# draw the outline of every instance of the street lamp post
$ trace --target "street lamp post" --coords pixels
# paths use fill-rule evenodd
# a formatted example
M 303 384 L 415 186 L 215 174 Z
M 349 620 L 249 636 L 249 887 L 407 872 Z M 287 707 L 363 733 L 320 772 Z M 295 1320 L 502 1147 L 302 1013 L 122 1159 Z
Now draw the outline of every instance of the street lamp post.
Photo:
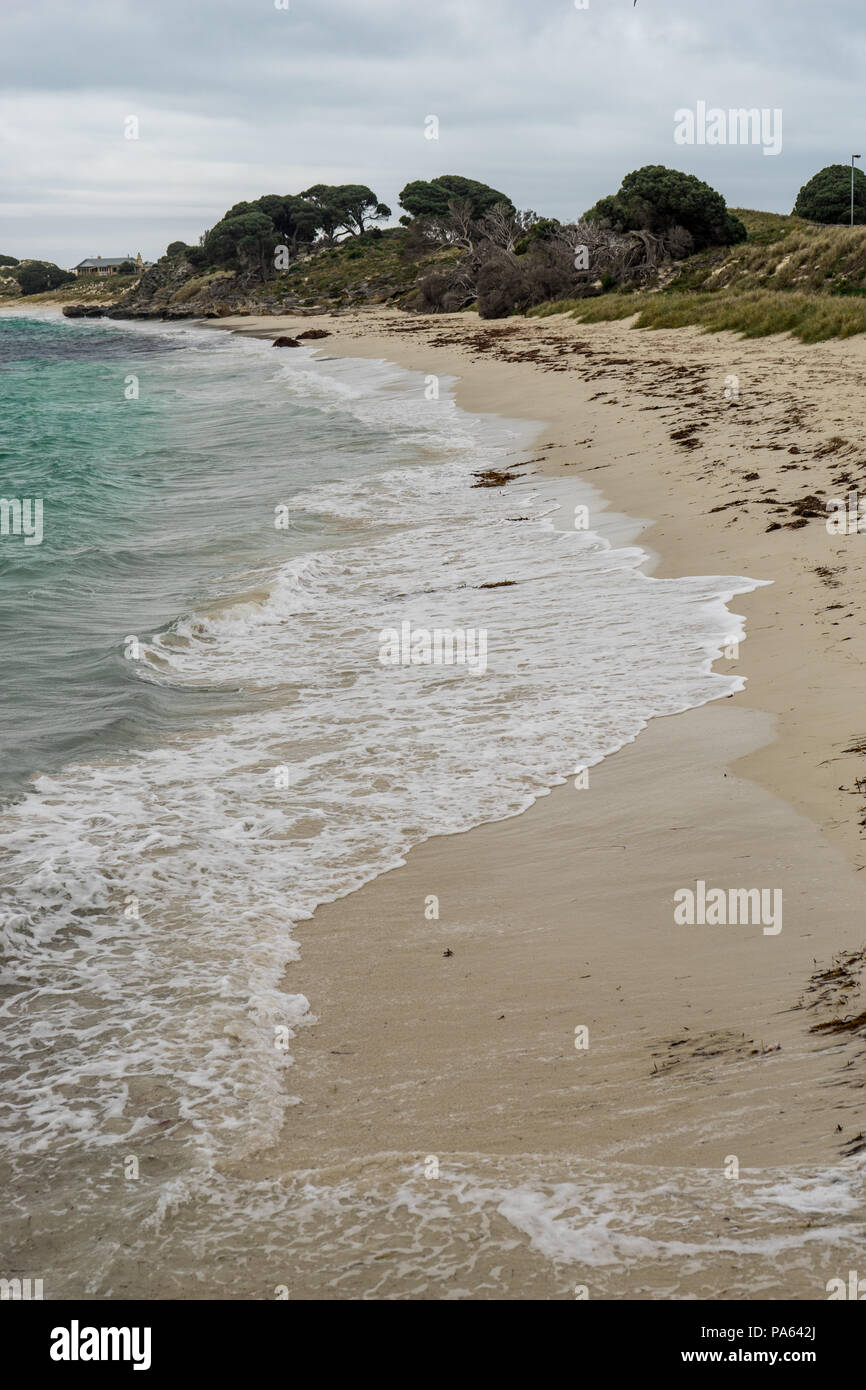
M 851 159 L 851 203 L 850 224 L 853 228 L 854 222 L 854 162 L 862 157 L 858 154 L 852 154 Z

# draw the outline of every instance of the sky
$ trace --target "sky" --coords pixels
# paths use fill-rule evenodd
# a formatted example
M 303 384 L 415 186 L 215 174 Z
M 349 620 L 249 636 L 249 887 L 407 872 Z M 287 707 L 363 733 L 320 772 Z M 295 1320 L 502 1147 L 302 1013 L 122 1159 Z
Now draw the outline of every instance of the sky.
M 155 260 L 174 239 L 195 243 L 232 203 L 266 193 L 294 193 L 316 182 L 369 184 L 399 217 L 398 193 L 409 180 L 456 172 L 494 185 L 521 207 L 569 221 L 618 187 L 627 172 L 655 162 L 694 173 L 722 192 L 729 205 L 789 213 L 801 185 L 820 168 L 866 152 L 866 8 L 861 0 L 633 0 L 76 0 L 4 0 L 0 40 L 0 253 L 45 258 L 69 267 L 86 256 L 136 253 Z M 767 156 L 760 144 L 677 144 L 675 113 L 699 107 L 744 108 L 781 112 L 781 151 Z

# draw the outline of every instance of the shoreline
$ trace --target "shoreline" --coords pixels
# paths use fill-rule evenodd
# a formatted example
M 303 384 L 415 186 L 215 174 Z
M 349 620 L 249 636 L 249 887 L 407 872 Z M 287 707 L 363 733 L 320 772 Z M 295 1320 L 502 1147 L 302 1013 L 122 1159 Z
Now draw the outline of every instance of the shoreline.
M 557 787 L 518 816 L 423 842 L 404 863 L 297 925 L 301 961 L 288 969 L 287 986 L 308 996 L 319 1023 L 295 1041 L 299 1100 L 285 1124 L 278 1155 L 262 1155 L 262 1172 L 273 1176 L 402 1154 L 406 1163 L 448 1154 L 537 1155 L 594 1164 L 625 1163 L 642 1180 L 688 1167 L 717 1173 L 732 1155 L 750 1171 L 846 1169 L 862 1148 L 863 1116 L 856 1076 L 858 1032 L 812 1032 L 862 1009 L 864 842 L 842 777 L 856 775 L 858 754 L 841 752 L 858 730 L 856 660 L 838 655 L 858 620 L 835 632 L 854 601 L 827 612 L 862 575 L 853 548 L 842 571 L 837 551 L 858 537 L 830 537 L 820 521 L 787 527 L 781 484 L 802 447 L 756 446 L 753 430 L 786 432 L 784 393 L 731 408 L 722 391 L 741 354 L 750 373 L 837 371 L 838 347 L 711 339 L 691 331 L 629 334 L 622 326 L 522 320 L 490 328 L 464 316 L 415 323 L 368 315 L 303 322 L 331 332 L 324 353 L 383 358 L 415 371 L 458 378 L 454 396 L 463 410 L 548 421 L 531 450 L 546 475 L 589 480 L 624 515 L 651 519 L 639 541 L 653 546 L 644 570 L 656 577 L 731 574 L 772 583 L 737 597 L 748 631 L 740 656 L 713 667 L 747 675 L 746 690 L 671 718 L 653 720 L 637 739 L 593 769 L 588 790 Z M 674 927 L 672 893 L 696 881 L 783 890 L 784 931 L 769 937 L 758 927 Z M 628 402 L 600 395 L 586 364 L 614 367 L 615 387 L 629 386 Z M 762 475 L 764 497 L 730 517 L 730 488 L 741 497 L 747 472 Z M 821 1297 L 807 1274 L 780 1281 L 771 1297 Z M 651 394 L 673 376 L 695 394 L 660 406 Z M 290 318 L 240 323 L 245 332 L 276 336 L 293 326 Z M 801 408 L 795 438 L 839 426 Z M 702 427 L 714 436 L 690 449 L 670 440 L 686 414 L 687 440 Z M 582 373 L 551 376 L 576 341 Z M 820 977 L 841 953 L 846 963 L 843 989 Z M 717 377 L 720 400 L 705 404 L 697 374 Z M 792 1211 L 789 1235 L 806 1240 L 809 1219 Z M 585 1056 L 574 1049 L 575 1027 L 588 1026 L 591 1042 Z M 439 920 L 426 920 L 423 905 L 432 893 L 443 903 Z M 490 337 L 513 361 L 488 360 Z M 733 465 L 707 457 L 723 449 L 734 454 Z M 851 368 L 866 375 L 866 350 Z
M 602 490 L 601 513 L 589 519 L 591 529 L 610 512 L 626 517 L 634 542 L 649 552 L 641 570 L 659 579 L 706 574 L 743 576 L 773 585 L 736 596 L 752 637 L 761 632 L 761 644 L 747 641 L 736 660 L 714 662 L 714 670 L 746 674 L 748 684 L 737 700 L 773 714 L 779 719 L 778 741 L 800 737 L 796 708 L 777 687 L 778 656 L 788 636 L 779 632 L 788 615 L 781 610 L 790 596 L 802 610 L 824 598 L 846 614 L 856 600 L 840 603 L 866 576 L 857 536 L 829 537 L 820 521 L 787 535 L 785 524 L 769 540 L 765 527 L 775 519 L 771 498 L 755 529 L 712 518 L 720 497 L 729 508 L 734 476 L 708 477 L 700 461 L 709 449 L 675 448 L 655 420 L 638 422 L 647 439 L 635 440 L 628 416 L 619 414 L 611 427 L 598 405 L 590 437 L 574 441 L 572 434 L 586 434 L 586 420 L 571 417 L 587 401 L 576 394 L 569 401 L 559 381 L 544 380 L 543 373 L 563 367 L 534 363 L 527 355 L 537 337 L 562 354 L 562 345 L 597 338 L 597 355 L 635 345 L 634 360 L 613 359 L 614 366 L 669 367 L 646 348 L 656 340 L 689 359 L 695 353 L 716 368 L 718 398 L 711 408 L 721 448 L 739 447 L 761 404 L 739 403 L 735 413 L 723 396 L 726 363 L 736 367 L 738 353 L 763 368 L 784 364 L 808 378 L 815 358 L 835 373 L 841 356 L 851 356 L 852 385 L 866 387 L 866 341 L 830 342 L 807 347 L 787 338 L 744 342 L 729 334 L 706 335 L 692 329 L 631 331 L 620 324 L 581 325 L 567 319 L 507 320 L 490 327 L 470 315 L 442 315 L 430 320 L 369 311 L 354 315 L 304 318 L 304 327 L 327 328 L 332 338 L 322 353 L 385 359 L 412 371 L 457 377 L 453 397 L 463 410 L 543 423 L 532 449 L 536 470 L 552 477 L 576 476 Z M 791 753 L 777 760 L 750 754 L 740 770 L 780 794 L 825 829 L 858 868 L 866 867 L 866 840 L 857 823 L 858 809 L 838 794 L 838 783 L 866 771 L 866 763 L 841 747 L 858 733 L 856 700 L 832 697 L 833 680 L 824 692 L 835 725 L 823 747 L 833 747 L 843 777 L 821 776 L 812 767 L 790 769 Z M 203 325 L 264 338 L 285 334 L 295 320 L 290 317 L 209 321 Z M 518 362 L 487 358 L 471 340 L 501 333 Z M 804 576 L 800 575 L 796 595 L 784 595 L 786 571 L 799 560 L 807 581 L 822 567 L 835 572 L 812 580 L 812 595 L 803 603 Z M 778 466 L 776 442 L 766 448 L 747 442 L 759 457 L 742 461 L 740 472 Z M 662 410 L 653 400 L 659 383 L 648 379 L 648 393 L 619 408 L 630 413 Z M 640 472 L 633 464 L 636 442 L 662 467 Z M 866 429 L 866 408 L 849 399 L 847 414 Z M 845 457 L 845 451 L 814 469 L 829 476 Z M 534 372 L 532 403 L 521 407 L 527 372 Z M 674 424 L 692 406 L 672 400 L 669 407 Z M 866 613 L 841 634 L 848 641 L 856 625 L 866 637 Z M 859 469 L 866 499 L 866 449 Z M 828 433 L 842 422 L 831 415 L 825 427 Z M 827 618 L 822 637 L 840 621 Z M 583 388 L 582 397 L 607 394 Z M 858 678 L 842 668 L 854 689 Z M 765 643 L 776 634 L 771 657 Z M 577 386 L 569 373 L 568 392 Z M 783 454 L 782 469 L 793 467 Z M 826 709 L 816 717 L 827 724 Z
M 417 843 L 402 863 L 292 925 L 298 947 L 274 973 L 275 999 L 303 996 L 315 1026 L 293 1029 L 277 1130 L 256 1124 L 254 1103 L 234 1109 L 243 1142 L 208 1165 L 177 1166 L 170 1133 L 155 1136 L 144 1158 L 159 1187 L 129 1188 L 105 1247 L 56 1249 L 50 1224 L 20 1234 L 30 1264 L 49 1261 L 63 1287 L 80 1287 L 130 1297 L 259 1297 L 285 1282 L 292 1299 L 572 1299 L 580 1286 L 594 1299 L 819 1299 L 862 1252 L 863 1068 L 862 983 L 866 966 L 859 800 L 838 785 L 859 774 L 858 735 L 857 537 L 833 537 L 798 497 L 852 472 L 859 395 L 853 377 L 866 374 L 866 357 L 761 341 L 757 346 L 684 332 L 636 335 L 620 324 L 585 331 L 571 321 L 412 320 L 387 313 L 316 321 L 329 332 L 317 355 L 374 358 L 416 371 L 418 391 L 437 373 L 485 433 L 511 420 L 504 514 L 510 517 L 542 474 L 560 526 L 571 527 L 571 503 L 589 504 L 588 526 L 613 546 L 641 546 L 644 573 L 663 586 L 671 573 L 712 578 L 694 591 L 715 605 L 726 592 L 735 630 L 747 613 L 746 640 L 712 669 L 749 678 L 746 688 L 650 723 L 579 778 L 541 790 L 527 810 Z M 729 892 L 760 890 L 784 900 L 784 915 L 746 926 L 682 925 L 673 912 L 678 893 L 701 884 Z M 566 569 L 542 556 L 541 573 L 557 590 L 553 680 L 586 679 L 576 659 L 593 612 L 560 603 Z M 288 862 L 270 855 L 274 908 L 265 922 L 255 878 L 234 870 L 233 884 L 250 908 L 250 944 L 284 940 Z M 650 593 L 627 612 L 629 693 L 641 679 L 633 644 L 663 673 L 668 635 L 646 624 L 675 610 Z M 733 360 L 743 379 L 736 405 L 722 394 Z M 270 339 L 285 325 L 242 319 L 242 329 Z M 131 1247 L 124 1233 L 131 1210 L 146 1218 Z M 255 1033 L 262 1023 L 241 995 L 234 1002 Z M 839 403 L 839 365 L 848 373 L 846 401 Z M 690 652 L 672 628 L 670 655 Z

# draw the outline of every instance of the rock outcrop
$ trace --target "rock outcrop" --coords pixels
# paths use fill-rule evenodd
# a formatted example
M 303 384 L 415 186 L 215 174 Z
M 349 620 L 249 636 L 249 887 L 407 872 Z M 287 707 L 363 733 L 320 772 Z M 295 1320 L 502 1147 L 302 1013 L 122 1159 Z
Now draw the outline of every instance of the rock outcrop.
M 194 318 L 203 319 L 295 312 L 304 313 L 295 297 L 287 295 L 277 298 L 272 287 L 249 275 L 237 274 L 227 270 L 213 270 L 203 273 L 182 257 L 163 257 L 141 277 L 140 281 L 110 310 L 109 317 L 120 319 L 158 319 L 170 321 Z
M 64 316 L 72 318 L 98 318 L 107 316 L 116 305 L 110 303 L 94 304 L 74 303 L 65 305 L 62 310 Z
M 290 271 L 265 282 L 255 273 L 212 268 L 203 272 L 182 255 L 164 256 L 141 276 L 139 280 L 109 311 L 109 317 L 133 319 L 207 319 L 241 315 L 311 315 L 337 313 L 366 305 L 398 301 L 414 280 L 415 267 L 397 267 L 374 277 L 362 272 L 364 261 L 355 254 L 358 248 L 343 245 L 302 257 L 293 263 Z M 318 336 L 324 336 L 324 330 L 312 330 Z

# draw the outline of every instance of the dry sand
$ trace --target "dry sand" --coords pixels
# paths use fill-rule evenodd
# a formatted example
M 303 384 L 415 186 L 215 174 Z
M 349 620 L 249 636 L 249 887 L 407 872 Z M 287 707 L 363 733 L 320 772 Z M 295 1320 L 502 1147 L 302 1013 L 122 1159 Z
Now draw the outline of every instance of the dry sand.
M 519 817 L 418 846 L 406 863 L 300 926 L 301 961 L 290 969 L 288 989 L 306 994 L 320 1022 L 296 1038 L 293 1090 L 300 1097 L 270 1171 L 340 1168 L 377 1155 L 560 1155 L 565 1162 L 635 1164 L 635 1177 L 692 1167 L 720 1172 L 730 1155 L 751 1170 L 843 1163 L 864 1146 L 864 1030 L 831 1027 L 864 1011 L 861 977 L 866 959 L 864 800 L 854 783 L 866 770 L 862 705 L 864 536 L 827 534 L 823 501 L 866 486 L 866 339 L 807 347 L 786 339 L 747 341 L 690 330 L 635 332 L 626 324 L 584 326 L 565 318 L 482 323 L 471 314 L 421 319 L 383 311 L 330 318 L 227 319 L 221 326 L 272 336 L 314 326 L 330 330 L 323 353 L 384 358 L 425 374 L 455 377 L 461 407 L 546 422 L 530 456 L 535 469 L 589 480 L 620 512 L 654 521 L 642 537 L 656 552 L 647 566 L 657 576 L 728 574 L 773 581 L 732 604 L 748 621 L 738 660 L 716 665 L 748 677 L 745 692 L 695 711 L 652 723 L 636 742 L 591 771 L 589 788 L 560 787 Z M 784 928 L 675 926 L 672 895 L 701 878 L 711 886 L 780 888 L 784 903 Z M 823 1270 L 776 1271 L 767 1296 L 823 1297 Z M 724 1296 L 718 1285 L 680 1285 L 701 1297 Z M 440 919 L 426 920 L 425 899 L 438 895 Z M 577 1026 L 589 1028 L 589 1049 L 573 1046 Z M 695 1217 L 705 1235 L 719 1213 Z M 735 374 L 740 399 L 725 396 Z

